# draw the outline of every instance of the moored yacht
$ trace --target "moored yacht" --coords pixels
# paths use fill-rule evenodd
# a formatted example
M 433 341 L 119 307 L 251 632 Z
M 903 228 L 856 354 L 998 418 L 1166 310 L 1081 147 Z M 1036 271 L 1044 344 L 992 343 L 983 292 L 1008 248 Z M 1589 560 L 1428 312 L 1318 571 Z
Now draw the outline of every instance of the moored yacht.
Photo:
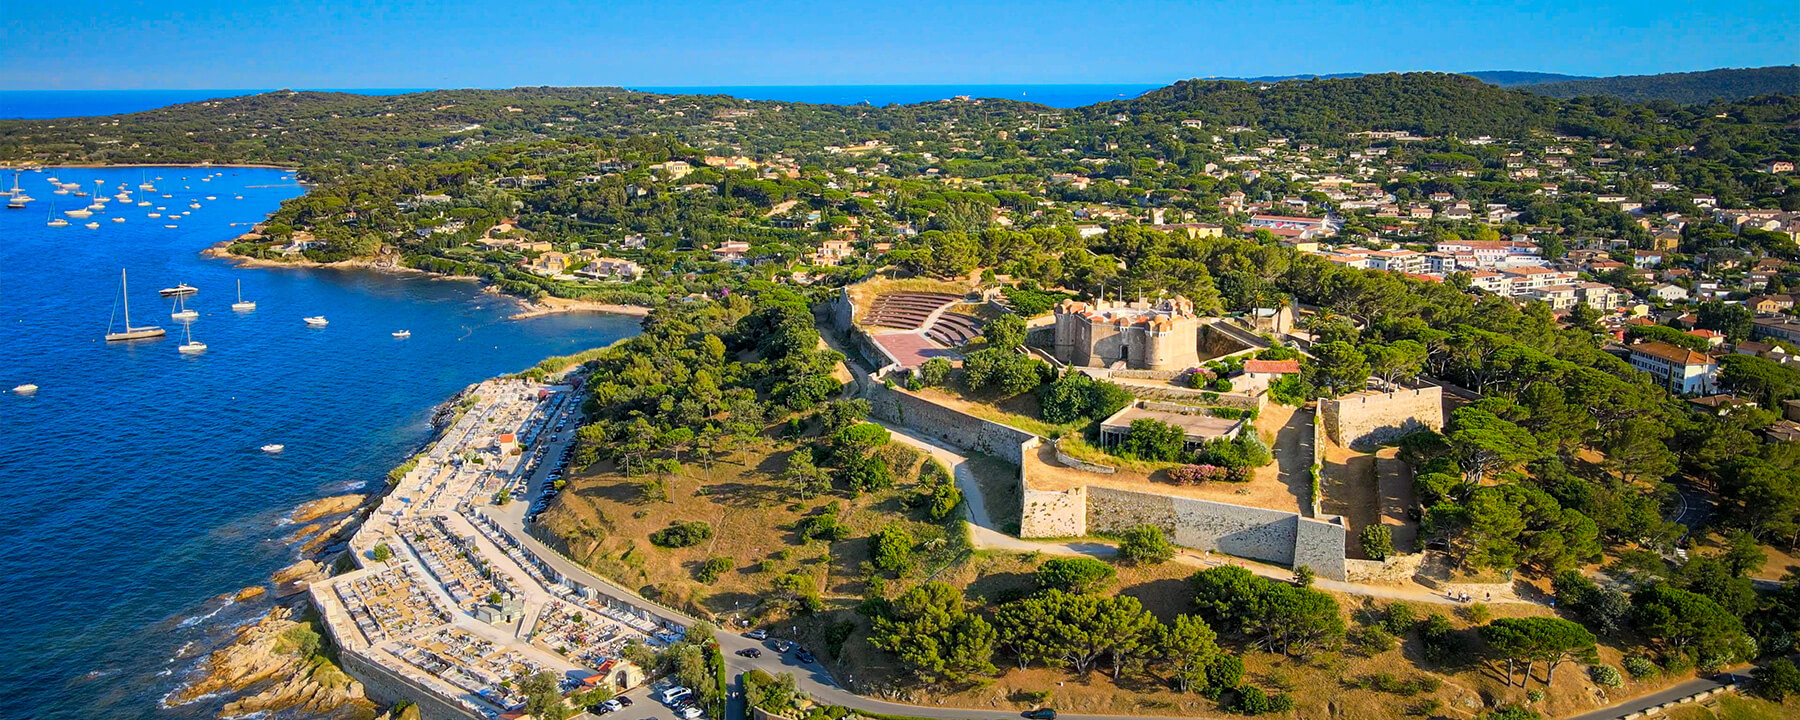
M 125 270 L 121 270 L 121 298 L 124 311 L 124 327 L 122 332 L 110 332 L 111 328 L 109 322 L 109 331 L 103 338 L 108 341 L 120 341 L 160 337 L 166 334 L 163 328 L 159 326 L 151 326 L 133 327 L 130 322 L 128 286 Z
M 323 327 L 329 324 L 326 318 L 322 316 L 311 316 L 303 319 L 306 325 L 310 327 Z
M 191 323 L 184 323 L 184 330 L 186 341 L 178 347 L 178 351 L 182 354 L 197 354 L 205 352 L 208 346 L 203 343 L 193 340 L 191 333 Z
M 159 290 L 159 294 L 165 297 L 171 297 L 192 295 L 197 293 L 197 288 L 188 285 L 184 283 L 180 283 L 176 286 Z
M 410 330 L 402 330 L 391 333 L 394 338 L 401 339 L 409 338 L 411 335 Z
M 257 306 L 256 302 L 243 300 L 241 289 L 241 278 L 237 283 L 237 301 L 231 307 L 233 311 L 243 312 L 254 311 Z

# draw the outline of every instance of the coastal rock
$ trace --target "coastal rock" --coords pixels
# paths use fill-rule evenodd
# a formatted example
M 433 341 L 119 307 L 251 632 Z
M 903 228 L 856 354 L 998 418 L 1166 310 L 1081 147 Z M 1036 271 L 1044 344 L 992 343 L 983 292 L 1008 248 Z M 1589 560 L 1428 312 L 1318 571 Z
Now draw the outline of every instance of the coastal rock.
M 296 523 L 306 523 L 319 518 L 350 512 L 360 506 L 367 496 L 360 494 L 346 494 L 316 499 L 301 505 L 290 513 L 290 519 Z
M 241 602 L 261 596 L 267 592 L 266 588 L 259 586 L 249 586 L 240 590 L 233 596 L 233 600 L 237 602 Z
M 277 584 L 291 582 L 297 580 L 310 580 L 325 577 L 325 569 L 317 562 L 309 559 L 301 561 L 276 572 L 271 576 L 271 580 Z
M 303 560 L 276 573 L 270 578 L 276 583 L 275 598 L 286 598 L 306 591 L 311 583 L 329 577 L 328 569 L 314 560 Z
M 315 714 L 355 708 L 361 716 L 373 715 L 374 706 L 365 699 L 362 686 L 322 657 L 307 659 L 295 652 L 289 633 L 302 626 L 297 608 L 277 607 L 257 623 L 242 628 L 232 643 L 214 653 L 205 661 L 203 674 L 178 692 L 173 698 L 174 704 L 185 704 L 209 695 L 240 693 L 255 687 L 262 688 L 253 695 L 232 701 L 221 710 L 220 717 L 232 717 L 254 712 L 272 712 L 296 707 Z

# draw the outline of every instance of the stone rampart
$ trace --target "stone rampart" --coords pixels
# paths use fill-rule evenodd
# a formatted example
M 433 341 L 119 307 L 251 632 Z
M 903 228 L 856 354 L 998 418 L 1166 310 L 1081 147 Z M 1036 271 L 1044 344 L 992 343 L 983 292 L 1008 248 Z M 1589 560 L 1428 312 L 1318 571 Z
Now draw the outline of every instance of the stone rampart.
M 1441 430 L 1444 424 L 1442 405 L 1442 389 L 1434 384 L 1384 393 L 1363 392 L 1335 399 L 1321 399 L 1320 410 L 1324 416 L 1326 430 L 1335 442 L 1346 447 L 1366 447 L 1383 443 L 1422 429 Z
M 1310 566 L 1318 575 L 1335 580 L 1347 580 L 1346 553 L 1347 531 L 1342 518 L 1318 519 L 1297 516 L 1296 534 L 1292 563 L 1293 567 Z
M 1041 441 L 1036 435 L 934 403 L 926 399 L 901 390 L 876 385 L 871 387 L 868 397 L 873 415 L 881 419 L 911 428 L 955 447 L 996 457 L 1016 465 L 1023 465 L 1026 452 L 1036 448 Z
M 1309 564 L 1322 578 L 1344 579 L 1344 531 L 1341 525 L 1303 518 L 1295 513 L 1144 492 L 1096 486 L 1088 488 L 1086 522 L 1089 532 L 1117 532 L 1142 523 L 1160 527 L 1176 545 L 1286 565 Z

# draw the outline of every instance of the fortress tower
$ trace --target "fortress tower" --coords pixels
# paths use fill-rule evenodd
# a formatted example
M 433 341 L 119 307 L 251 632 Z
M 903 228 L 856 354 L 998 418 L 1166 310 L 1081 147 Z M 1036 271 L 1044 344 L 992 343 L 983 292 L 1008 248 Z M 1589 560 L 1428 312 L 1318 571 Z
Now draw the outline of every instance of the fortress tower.
M 1091 304 L 1067 299 L 1054 307 L 1055 325 L 1054 353 L 1058 359 L 1076 366 L 1156 370 L 1181 370 L 1198 364 L 1198 333 L 1203 321 L 1196 315 L 1192 302 L 1183 296 L 1159 301 L 1122 303 L 1102 300 Z

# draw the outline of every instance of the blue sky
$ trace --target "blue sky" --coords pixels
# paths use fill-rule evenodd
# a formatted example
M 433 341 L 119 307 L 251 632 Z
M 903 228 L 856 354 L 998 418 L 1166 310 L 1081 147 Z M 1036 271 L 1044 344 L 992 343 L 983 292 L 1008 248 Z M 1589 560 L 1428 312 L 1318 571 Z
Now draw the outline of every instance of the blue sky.
M 1670 1 L 1659 0 L 1260 2 L 1000 0 L 989 2 L 885 2 L 662 0 L 658 2 L 274 0 L 105 0 L 92 3 L 11 2 L 0 16 L 0 89 L 79 89 L 505 87 L 524 85 L 770 85 L 1168 82 L 1189 77 L 1412 70 L 1525 70 L 1592 75 L 1631 74 L 1800 63 L 1796 0 Z

